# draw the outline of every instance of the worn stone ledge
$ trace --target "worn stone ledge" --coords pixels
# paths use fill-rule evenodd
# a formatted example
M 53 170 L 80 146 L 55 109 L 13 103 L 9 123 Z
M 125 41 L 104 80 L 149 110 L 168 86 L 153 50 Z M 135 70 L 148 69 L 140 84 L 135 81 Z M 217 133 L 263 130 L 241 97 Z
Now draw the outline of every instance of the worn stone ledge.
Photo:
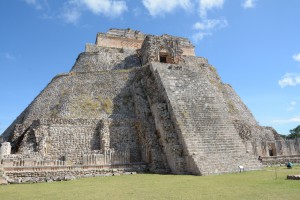
M 94 177 L 101 176 L 114 176 L 134 174 L 138 172 L 145 172 L 147 168 L 147 165 L 143 163 L 132 163 L 134 164 L 118 165 L 101 165 L 95 166 L 91 165 L 79 166 L 55 166 L 25 167 L 16 167 L 4 168 L 4 178 L 0 180 L 0 184 L 4 184 L 11 183 L 13 184 L 18 183 L 33 183 L 44 182 L 63 181 L 74 180 L 78 178 Z
M 287 179 L 290 180 L 300 180 L 300 175 L 287 175 Z
M 124 164 L 104 165 L 81 165 L 53 166 L 28 166 L 30 167 L 24 166 L 23 166 L 3 167 L 3 170 L 5 173 L 10 172 L 26 172 L 45 171 L 62 171 L 87 170 L 97 170 L 116 169 L 141 169 L 145 169 L 147 164 L 143 163 L 131 163 L 129 164 Z

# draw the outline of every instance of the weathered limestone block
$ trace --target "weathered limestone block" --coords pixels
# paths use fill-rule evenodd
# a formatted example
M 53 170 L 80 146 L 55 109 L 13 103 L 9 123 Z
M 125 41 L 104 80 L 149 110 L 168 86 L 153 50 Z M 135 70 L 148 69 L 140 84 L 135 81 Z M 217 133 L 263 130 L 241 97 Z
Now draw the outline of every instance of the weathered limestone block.
M 100 33 L 97 34 L 96 43 L 97 46 L 113 48 L 120 48 L 135 49 L 140 49 L 142 44 L 143 43 L 146 36 L 147 35 L 145 35 L 139 31 L 137 31 L 129 29 L 110 29 L 106 34 Z
M 10 142 L 3 142 L 2 144 L 1 142 L 0 153 L 0 159 L 5 156 L 8 155 L 12 154 L 11 153 L 11 146 Z

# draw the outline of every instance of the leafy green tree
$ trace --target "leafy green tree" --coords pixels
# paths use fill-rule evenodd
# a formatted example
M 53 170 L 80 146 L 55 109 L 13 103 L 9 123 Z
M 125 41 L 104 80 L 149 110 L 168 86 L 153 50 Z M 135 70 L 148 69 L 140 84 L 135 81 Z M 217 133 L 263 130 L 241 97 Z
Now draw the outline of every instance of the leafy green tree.
M 288 137 L 285 138 L 289 139 L 300 138 L 300 125 L 299 125 L 295 128 L 290 130 L 290 134 L 286 136 Z

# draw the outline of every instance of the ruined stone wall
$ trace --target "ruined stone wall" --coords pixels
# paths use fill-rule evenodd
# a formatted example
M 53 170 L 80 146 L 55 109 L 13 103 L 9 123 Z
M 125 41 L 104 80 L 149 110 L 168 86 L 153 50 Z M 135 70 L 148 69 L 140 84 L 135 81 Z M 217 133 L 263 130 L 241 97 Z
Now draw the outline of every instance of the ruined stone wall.
M 35 146 L 34 137 L 34 133 L 29 128 L 35 119 L 48 118 L 77 119 L 109 119 L 112 121 L 109 130 L 113 139 L 110 140 L 111 148 L 115 148 L 116 151 L 126 145 L 130 147 L 132 163 L 140 160 L 140 155 L 138 155 L 138 145 L 135 130 L 135 118 L 134 107 L 130 90 L 131 81 L 135 75 L 135 71 L 103 71 L 105 72 L 87 73 L 78 73 L 62 75 L 56 77 L 52 81 L 18 118 L 4 134 L 4 135 L 12 144 L 15 150 L 24 138 L 29 141 L 33 141 L 30 146 L 33 147 L 28 151 L 38 151 Z M 69 127 L 65 125 L 61 127 L 49 126 L 50 132 L 53 131 L 53 135 L 60 137 L 53 141 L 53 146 L 57 142 L 65 139 L 66 143 L 62 148 L 67 147 L 69 142 L 73 142 L 74 138 L 83 137 L 93 138 L 95 133 L 94 128 Z M 92 146 L 88 142 L 84 148 L 88 148 Z M 81 145 L 77 141 L 73 148 L 77 145 Z M 52 152 L 56 157 L 59 153 Z M 78 151 L 75 157 L 80 156 Z M 65 132 L 66 137 L 62 136 Z M 26 151 L 19 148 L 20 151 Z
M 17 167 L 5 168 L 4 176 L 8 183 L 36 183 L 43 182 L 62 181 L 73 180 L 79 178 L 91 177 L 104 176 L 111 176 L 124 175 L 135 174 L 138 172 L 144 172 L 146 169 L 146 165 L 141 163 L 142 164 L 126 165 L 121 165 L 87 166 L 60 166 L 52 167 L 54 166 L 23 168 L 25 167 Z
M 110 29 L 106 34 L 100 33 L 97 34 L 96 44 L 97 46 L 115 48 L 123 48 L 132 49 L 137 50 L 135 49 L 140 49 L 144 40 L 145 36 L 145 35 L 138 31 L 136 31 L 129 29 Z
M 42 133 L 48 133 L 48 135 L 44 135 L 42 139 L 44 144 L 39 144 L 40 147 L 39 152 L 43 154 L 43 157 L 52 160 L 60 160 L 67 161 L 71 163 L 82 164 L 82 156 L 96 150 L 100 151 L 101 147 L 100 137 L 101 135 L 101 122 L 98 120 L 80 120 L 78 119 L 71 122 L 78 121 L 80 123 L 68 123 L 72 120 L 61 120 L 61 124 L 54 121 L 47 124 L 41 124 L 42 128 L 39 131 Z
M 129 151 L 130 155 L 130 162 L 132 163 L 141 161 L 140 145 L 137 137 L 136 128 L 136 120 L 134 119 L 123 118 L 119 120 L 113 120 L 112 123 L 109 128 L 110 140 L 110 148 L 114 149 L 116 151 L 122 152 Z
M 268 141 L 262 140 L 248 141 L 247 144 L 250 150 L 258 156 L 264 156 L 262 157 L 273 156 L 287 156 L 300 155 L 300 139 L 298 138 L 296 139 L 286 140 L 280 139 L 282 140 L 266 140 Z
M 114 70 L 126 69 L 140 67 L 141 65 L 140 61 L 136 53 L 136 51 L 128 49 L 108 48 L 100 47 L 93 45 L 87 45 L 86 52 L 80 54 L 77 59 L 76 62 L 70 72 L 91 72 L 95 71 Z
M 194 56 L 194 47 L 187 39 L 169 36 L 170 35 L 164 35 L 160 37 L 148 35 L 145 39 L 145 40 L 141 48 L 140 52 L 142 63 L 145 64 L 151 62 L 158 62 L 160 61 L 160 57 L 162 56 L 166 58 L 166 63 L 174 63 L 176 64 L 182 61 L 183 61 L 183 56 Z
M 106 36 L 98 35 L 97 43 L 95 43 L 99 46 L 103 47 L 120 48 L 137 49 L 138 49 L 142 46 L 143 40 L 144 39 L 138 39 L 140 40 L 135 39 L 125 38 L 119 38 Z
M 86 163 L 91 164 L 104 164 L 135 163 L 141 161 L 139 149 L 139 145 L 137 139 L 135 127 L 135 120 L 127 118 L 124 119 L 112 118 L 98 120 L 84 119 L 60 119 L 55 118 L 51 119 L 47 119 L 37 120 L 26 132 L 22 134 L 22 140 L 13 141 L 14 149 L 14 153 L 22 155 L 20 158 L 16 158 L 9 156 L 6 158 L 24 162 L 24 158 L 30 158 L 37 161 L 54 160 L 58 160 L 68 162 L 68 164 L 82 164 L 87 158 Z M 90 160 L 94 158 L 94 162 Z M 96 160 L 96 155 L 99 155 Z

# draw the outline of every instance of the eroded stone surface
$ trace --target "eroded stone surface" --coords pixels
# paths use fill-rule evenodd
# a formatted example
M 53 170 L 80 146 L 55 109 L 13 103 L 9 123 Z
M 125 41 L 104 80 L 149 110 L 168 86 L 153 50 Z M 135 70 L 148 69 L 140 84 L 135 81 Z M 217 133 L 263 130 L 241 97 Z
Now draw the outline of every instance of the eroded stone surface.
M 259 126 L 252 114 L 235 92 L 231 86 L 222 82 L 215 69 L 206 59 L 194 56 L 194 47 L 190 41 L 184 38 L 167 35 L 155 36 L 128 29 L 112 29 L 105 33 L 98 33 L 95 45 L 87 43 L 85 52 L 79 55 L 73 67 L 69 73 L 57 75 L 8 128 L 2 135 L 2 142 L 0 157 L 4 173 L 11 180 L 23 182 L 46 181 L 85 176 L 94 176 L 93 172 L 84 172 L 84 168 L 95 167 L 124 166 L 127 170 L 118 170 L 117 174 L 132 171 L 150 171 L 156 173 L 192 174 L 201 175 L 238 172 L 241 164 L 247 171 L 261 168 L 262 164 L 257 158 L 261 155 L 263 162 L 268 162 L 271 155 L 298 159 L 300 152 L 300 140 L 282 140 L 275 130 L 269 127 Z M 61 173 L 60 171 L 77 166 L 76 173 Z M 40 169 L 39 180 L 30 180 L 36 175 L 32 171 Z M 47 179 L 49 169 L 52 176 L 57 178 Z M 112 173 L 104 170 L 99 174 L 103 175 Z

